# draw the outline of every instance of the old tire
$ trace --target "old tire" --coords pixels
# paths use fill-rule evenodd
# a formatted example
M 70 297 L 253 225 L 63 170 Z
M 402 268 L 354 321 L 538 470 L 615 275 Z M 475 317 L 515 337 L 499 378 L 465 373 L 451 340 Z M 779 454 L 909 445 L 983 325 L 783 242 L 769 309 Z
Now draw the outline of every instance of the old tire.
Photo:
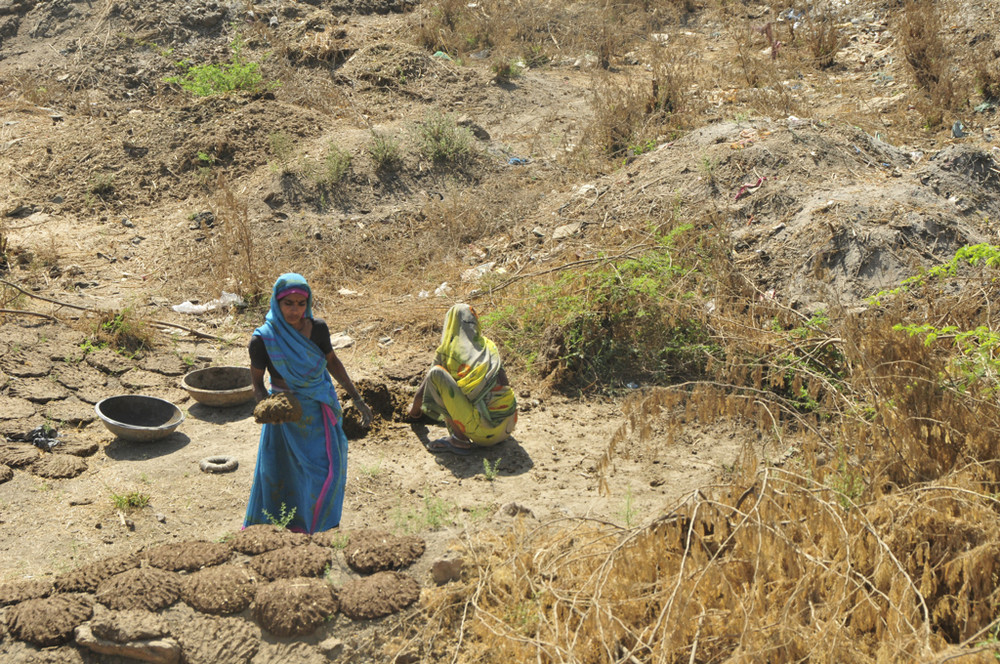
M 237 469 L 238 463 L 235 457 L 222 455 L 218 455 L 205 458 L 200 461 L 199 465 L 202 472 L 211 473 L 224 473 L 231 472 Z

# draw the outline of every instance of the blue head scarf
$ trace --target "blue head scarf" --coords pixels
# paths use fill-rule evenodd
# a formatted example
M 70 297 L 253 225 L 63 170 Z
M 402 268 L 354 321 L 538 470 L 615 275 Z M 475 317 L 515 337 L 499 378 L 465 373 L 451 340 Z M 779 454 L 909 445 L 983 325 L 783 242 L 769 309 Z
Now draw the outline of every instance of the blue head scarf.
M 254 335 L 260 336 L 264 343 L 271 363 L 286 381 L 290 389 L 298 396 L 308 398 L 331 406 L 339 417 L 341 411 L 335 388 L 326 366 L 326 358 L 318 346 L 287 323 L 280 309 L 278 295 L 292 288 L 306 292 L 308 298 L 305 316 L 311 319 L 313 299 L 310 287 L 304 277 L 295 273 L 287 273 L 279 276 L 274 285 L 270 301 L 270 307 L 263 325 L 254 330 Z

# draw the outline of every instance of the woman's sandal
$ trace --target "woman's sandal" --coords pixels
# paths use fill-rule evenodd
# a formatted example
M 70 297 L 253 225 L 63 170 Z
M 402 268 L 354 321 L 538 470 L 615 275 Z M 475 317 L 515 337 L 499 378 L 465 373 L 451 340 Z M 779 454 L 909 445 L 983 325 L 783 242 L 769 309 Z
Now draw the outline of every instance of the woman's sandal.
M 472 447 L 462 447 L 455 445 L 451 436 L 445 436 L 425 443 L 425 447 L 432 453 L 449 453 L 462 456 L 469 455 L 472 451 Z

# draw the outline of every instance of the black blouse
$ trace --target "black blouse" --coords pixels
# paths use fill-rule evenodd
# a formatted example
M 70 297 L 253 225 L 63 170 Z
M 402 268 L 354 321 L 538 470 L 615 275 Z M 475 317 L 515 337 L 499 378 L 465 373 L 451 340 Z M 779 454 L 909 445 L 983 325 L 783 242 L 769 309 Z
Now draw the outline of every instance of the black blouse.
M 283 376 L 274 369 L 262 338 L 253 334 L 248 346 L 251 367 L 255 369 L 266 369 L 272 381 L 277 380 L 283 380 Z M 317 318 L 313 320 L 312 330 L 309 338 L 320 350 L 325 357 L 333 350 L 329 328 L 325 321 Z

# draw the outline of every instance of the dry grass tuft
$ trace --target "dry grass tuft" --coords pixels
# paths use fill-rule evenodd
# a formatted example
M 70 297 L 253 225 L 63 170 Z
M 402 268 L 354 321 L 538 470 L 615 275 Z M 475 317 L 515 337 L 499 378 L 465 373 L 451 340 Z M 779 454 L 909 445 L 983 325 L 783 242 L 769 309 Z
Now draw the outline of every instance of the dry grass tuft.
M 218 232 L 208 241 L 209 259 L 213 279 L 216 284 L 223 284 L 225 289 L 247 298 L 255 298 L 269 292 L 271 284 L 270 273 L 272 269 L 268 258 L 262 250 L 260 240 L 251 225 L 248 203 L 237 195 L 227 183 L 224 176 L 220 174 L 215 186 L 215 190 L 211 206 Z
M 946 112 L 952 110 L 965 101 L 964 90 L 956 72 L 951 50 L 944 36 L 945 27 L 937 4 L 929 0 L 907 0 L 899 24 L 905 58 L 917 83 L 928 95 L 921 105 L 921 112 L 928 126 L 933 127 L 942 124 Z

